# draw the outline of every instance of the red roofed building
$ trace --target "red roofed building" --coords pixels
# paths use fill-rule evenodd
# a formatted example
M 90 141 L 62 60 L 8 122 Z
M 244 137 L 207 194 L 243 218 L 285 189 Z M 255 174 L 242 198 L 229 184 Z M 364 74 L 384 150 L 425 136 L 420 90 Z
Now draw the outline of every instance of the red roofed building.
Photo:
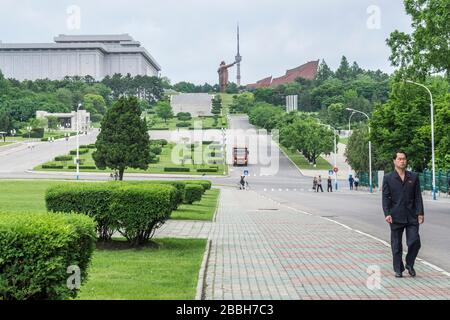
M 303 78 L 309 80 L 314 80 L 317 74 L 319 66 L 319 60 L 315 61 L 312 61 L 293 69 L 288 70 L 285 75 L 280 77 L 276 78 L 269 77 L 261 80 L 256 83 L 247 85 L 247 89 L 255 89 L 265 87 L 277 87 L 277 86 L 294 82 L 298 78 Z

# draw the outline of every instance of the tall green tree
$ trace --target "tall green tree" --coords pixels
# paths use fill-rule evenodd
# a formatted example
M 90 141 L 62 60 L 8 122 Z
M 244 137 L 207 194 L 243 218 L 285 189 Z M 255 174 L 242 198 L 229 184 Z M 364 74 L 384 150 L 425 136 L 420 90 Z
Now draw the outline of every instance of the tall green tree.
M 346 57 L 344 56 L 342 56 L 341 60 L 340 65 L 336 71 L 335 76 L 336 74 L 336 78 L 341 79 L 339 80 L 345 81 L 350 79 L 352 75 L 352 70 Z
M 157 115 L 157 116 L 163 119 L 164 119 L 165 123 L 167 123 L 167 120 L 173 117 L 174 116 L 173 111 L 169 102 L 167 101 L 160 101 L 156 104 L 155 111 Z
M 128 98 L 122 96 L 107 112 L 101 124 L 101 130 L 96 142 L 96 150 L 93 154 L 93 158 L 98 168 L 103 169 L 110 168 L 119 172 L 119 179 L 123 180 L 124 171 L 128 168 L 132 168 L 146 170 L 151 160 L 150 153 L 150 141 L 146 123 L 141 118 L 141 114 L 139 106 L 138 99 L 134 97 Z
M 402 74 L 406 77 L 411 77 L 424 80 L 428 74 L 445 73 L 448 79 L 450 79 L 450 47 L 449 43 L 450 35 L 450 1 L 446 0 L 404 0 L 404 4 L 406 12 L 412 19 L 412 24 L 413 32 L 410 34 L 396 30 L 392 32 L 387 42 L 390 47 L 392 52 L 390 60 L 394 66 L 399 67 Z

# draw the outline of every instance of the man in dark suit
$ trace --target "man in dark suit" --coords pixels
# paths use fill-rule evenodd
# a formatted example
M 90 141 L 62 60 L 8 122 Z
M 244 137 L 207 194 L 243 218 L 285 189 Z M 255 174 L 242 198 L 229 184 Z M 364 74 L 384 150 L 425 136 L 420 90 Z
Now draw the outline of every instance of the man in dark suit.
M 419 233 L 419 225 L 424 223 L 424 210 L 419 178 L 418 175 L 406 170 L 407 164 L 407 157 L 406 153 L 402 151 L 397 151 L 393 157 L 395 170 L 384 177 L 382 192 L 382 204 L 386 222 L 389 223 L 391 231 L 391 244 L 393 256 L 393 265 L 396 277 L 402 277 L 402 273 L 406 268 L 411 276 L 415 277 L 414 263 L 419 251 L 421 245 Z M 403 264 L 403 257 L 402 238 L 404 230 L 406 230 L 406 238 L 408 249 L 408 253 L 406 257 L 406 265 Z

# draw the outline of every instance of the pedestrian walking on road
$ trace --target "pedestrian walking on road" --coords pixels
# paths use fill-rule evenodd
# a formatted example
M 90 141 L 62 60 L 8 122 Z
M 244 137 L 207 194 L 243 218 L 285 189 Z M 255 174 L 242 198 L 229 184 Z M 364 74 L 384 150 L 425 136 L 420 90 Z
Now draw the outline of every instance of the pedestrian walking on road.
M 424 223 L 424 210 L 419 178 L 417 174 L 407 171 L 407 154 L 402 151 L 398 151 L 393 155 L 394 171 L 385 176 L 383 181 L 382 196 L 382 205 L 386 222 L 389 223 L 391 231 L 391 245 L 393 257 L 393 265 L 395 273 L 395 277 L 402 277 L 402 273 L 406 268 L 411 277 L 415 277 L 416 273 L 414 269 L 414 264 L 420 248 L 421 244 L 419 233 L 419 225 Z M 408 248 L 408 252 L 406 258 L 406 265 L 404 265 L 402 255 L 403 255 L 402 240 L 404 230 L 406 230 L 406 241 Z
M 353 190 L 353 188 L 355 180 L 351 174 L 349 177 L 349 182 L 350 190 Z
M 329 176 L 327 180 L 327 192 L 333 192 L 332 182 L 332 178 Z
M 313 182 L 313 191 L 316 191 L 317 187 L 317 177 L 314 177 Z
M 359 181 L 359 179 L 357 175 L 354 180 L 354 182 L 355 190 L 358 191 Z
M 245 187 L 246 185 L 245 176 L 241 176 L 240 179 L 240 190 L 244 190 L 246 189 Z
M 317 180 L 317 187 L 316 191 L 319 192 L 319 188 L 320 188 L 321 192 L 324 192 L 322 186 L 322 179 L 320 175 L 319 176 Z

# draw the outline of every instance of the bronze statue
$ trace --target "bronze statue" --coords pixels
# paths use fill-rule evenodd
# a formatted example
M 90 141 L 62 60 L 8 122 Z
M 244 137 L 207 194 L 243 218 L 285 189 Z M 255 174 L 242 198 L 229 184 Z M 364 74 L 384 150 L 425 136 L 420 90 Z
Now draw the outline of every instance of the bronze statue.
M 222 93 L 225 92 L 226 88 L 228 84 L 228 68 L 232 67 L 233 66 L 239 62 L 235 61 L 234 63 L 227 65 L 226 65 L 225 61 L 222 61 L 218 70 L 219 76 L 219 82 L 220 90 Z

